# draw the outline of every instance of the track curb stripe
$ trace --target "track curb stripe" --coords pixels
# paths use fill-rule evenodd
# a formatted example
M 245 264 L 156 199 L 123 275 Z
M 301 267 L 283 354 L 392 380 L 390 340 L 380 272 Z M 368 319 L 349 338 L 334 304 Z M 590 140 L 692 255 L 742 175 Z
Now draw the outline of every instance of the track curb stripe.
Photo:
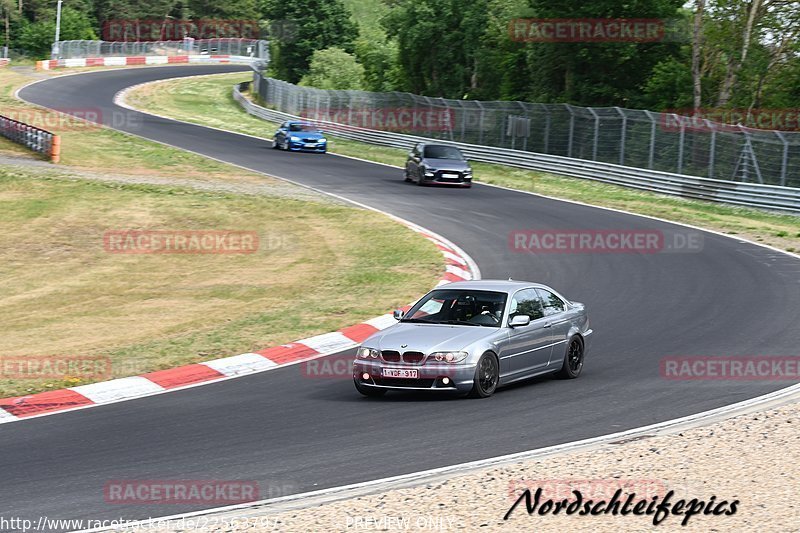
M 289 343 L 252 352 L 159 371 L 64 389 L 16 397 L 0 399 L 0 424 L 38 416 L 58 413 L 162 393 L 190 386 L 204 385 L 218 381 L 276 369 L 355 347 L 370 335 L 391 325 L 396 322 L 391 314 L 384 314 L 361 323 L 343 328 L 337 331 L 314 336 Z M 456 246 L 440 236 L 409 223 L 393 217 L 433 243 L 443 254 L 445 270 L 436 286 L 452 282 L 478 279 L 480 275 L 472 260 Z M 403 306 L 405 311 L 411 306 Z
M 167 56 L 129 56 L 77 58 L 36 61 L 36 70 L 50 70 L 59 68 L 103 66 L 160 65 L 186 63 L 252 63 L 256 58 L 246 56 L 226 55 L 195 55 Z

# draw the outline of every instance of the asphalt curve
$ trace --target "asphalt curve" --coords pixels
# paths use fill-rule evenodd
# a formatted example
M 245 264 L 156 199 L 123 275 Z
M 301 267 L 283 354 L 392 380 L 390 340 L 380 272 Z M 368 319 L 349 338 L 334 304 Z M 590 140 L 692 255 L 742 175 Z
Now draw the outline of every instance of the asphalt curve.
M 109 479 L 204 479 L 258 480 L 265 498 L 374 479 L 572 441 L 675 418 L 736 402 L 787 386 L 788 382 L 676 381 L 661 378 L 658 363 L 664 356 L 797 355 L 800 308 L 799 262 L 774 251 L 704 232 L 702 251 L 694 253 L 529 255 L 510 250 L 507 236 L 514 229 L 690 231 L 653 220 L 481 185 L 465 190 L 417 187 L 403 182 L 397 169 L 330 155 L 274 152 L 265 141 L 134 113 L 113 105 L 113 94 L 128 86 L 158 79 L 238 70 L 236 66 L 191 66 L 105 71 L 47 80 L 22 90 L 22 99 L 53 108 L 100 108 L 120 129 L 319 188 L 392 213 L 440 233 L 455 242 L 477 261 L 485 278 L 516 278 L 543 282 L 588 305 L 595 336 L 582 377 L 572 381 L 544 379 L 502 390 L 488 400 L 454 400 L 395 393 L 378 400 L 359 397 L 349 380 L 306 379 L 297 366 L 177 392 L 0 426 L 0 504 L 5 517 L 91 518 L 147 518 L 202 508 L 190 505 L 126 506 L 105 503 L 102 489 Z

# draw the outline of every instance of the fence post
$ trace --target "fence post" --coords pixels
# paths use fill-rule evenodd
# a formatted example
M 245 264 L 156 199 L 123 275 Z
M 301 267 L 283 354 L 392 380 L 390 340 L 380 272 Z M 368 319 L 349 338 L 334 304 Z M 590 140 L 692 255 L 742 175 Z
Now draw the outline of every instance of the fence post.
M 648 164 L 648 168 L 652 170 L 654 167 L 655 138 L 656 132 L 656 121 L 653 119 L 652 112 L 645 110 L 646 114 L 651 121 L 651 134 L 649 150 Z
M 788 152 L 789 146 L 788 142 L 782 132 L 776 130 L 774 132 L 779 138 L 783 144 L 782 158 L 780 178 L 780 186 L 786 186 L 786 178 L 788 162 Z
M 625 147 L 627 128 L 627 116 L 623 113 L 619 107 L 614 107 L 620 115 L 622 120 L 621 132 L 620 145 L 620 149 L 619 164 L 624 166 Z
M 709 159 L 708 168 L 708 177 L 713 179 L 714 168 L 715 164 L 716 140 L 717 132 L 716 128 L 712 122 L 705 118 L 704 121 L 711 130 L 711 138 Z
M 551 115 L 549 110 L 549 106 L 545 104 L 540 104 L 544 108 L 546 116 L 545 122 L 544 141 L 544 153 L 548 154 L 550 153 L 549 148 L 550 133 L 551 121 Z
M 592 156 L 592 160 L 597 160 L 597 153 L 599 132 L 599 128 L 600 120 L 599 116 L 592 107 L 587 108 L 593 116 L 595 120 L 594 128 L 593 141 Z
M 483 129 L 484 122 L 485 107 L 477 100 L 473 101 L 477 104 L 480 109 L 479 122 L 479 140 L 478 144 L 483 144 L 483 138 L 484 128 Z
M 682 173 L 684 150 L 685 128 L 685 121 L 680 121 L 681 125 L 679 137 L 679 146 L 677 166 L 677 173 L 680 174 Z M 679 117 L 675 114 L 672 115 L 677 118 Z
M 567 157 L 572 157 L 573 144 L 574 130 L 574 114 L 569 104 L 564 104 L 570 115 L 569 132 Z

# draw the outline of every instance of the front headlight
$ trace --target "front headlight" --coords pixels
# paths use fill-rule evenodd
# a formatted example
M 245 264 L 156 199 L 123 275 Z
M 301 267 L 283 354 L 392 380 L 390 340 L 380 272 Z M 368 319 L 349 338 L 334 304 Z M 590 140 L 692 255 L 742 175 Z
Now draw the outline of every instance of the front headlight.
M 425 175 L 430 177 L 435 175 L 436 169 L 432 169 L 430 168 L 425 170 Z
M 300 140 L 300 138 L 296 136 L 290 136 L 290 140 L 294 142 L 299 142 Z
M 464 173 L 467 175 L 472 175 L 473 171 L 471 168 L 467 168 Z
M 455 352 L 449 351 L 444 352 L 435 352 L 429 357 L 438 362 L 455 363 L 459 363 L 464 361 L 468 356 L 468 352 L 462 351 Z
M 377 358 L 379 355 L 379 351 L 377 350 L 365 347 L 358 348 L 358 357 L 363 359 L 372 358 Z
M 317 142 L 322 143 L 326 143 L 326 139 L 325 138 L 321 138 L 317 140 L 319 141 Z

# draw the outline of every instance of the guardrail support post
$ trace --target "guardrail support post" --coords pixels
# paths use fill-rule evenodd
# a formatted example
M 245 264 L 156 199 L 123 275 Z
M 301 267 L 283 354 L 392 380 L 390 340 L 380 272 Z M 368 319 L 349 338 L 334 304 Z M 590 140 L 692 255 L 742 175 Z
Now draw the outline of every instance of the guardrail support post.
M 57 135 L 53 135 L 51 142 L 51 162 L 56 164 L 60 162 L 61 144 L 61 138 Z

